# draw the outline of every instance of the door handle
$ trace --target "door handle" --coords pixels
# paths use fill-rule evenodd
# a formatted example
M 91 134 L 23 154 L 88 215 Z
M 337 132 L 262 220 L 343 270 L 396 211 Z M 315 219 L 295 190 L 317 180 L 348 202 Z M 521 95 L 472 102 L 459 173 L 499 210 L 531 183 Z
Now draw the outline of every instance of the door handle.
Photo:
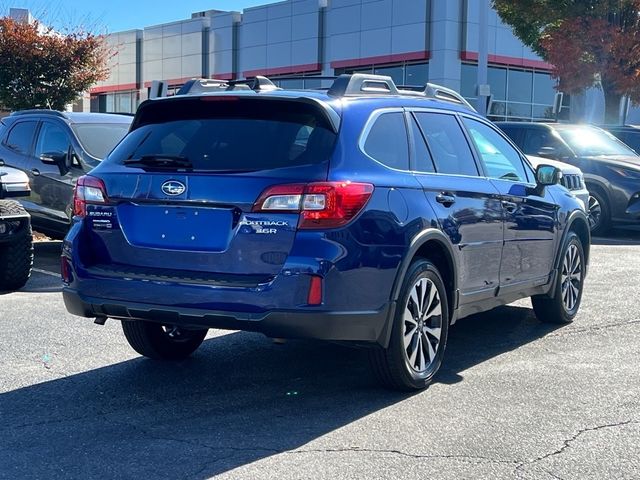
M 438 194 L 436 197 L 436 201 L 446 207 L 449 207 L 454 204 L 456 200 L 454 195 L 445 192 Z
M 39 176 L 40 174 L 40 170 L 35 168 L 31 170 L 32 174 L 35 176 Z
M 503 200 L 502 203 L 503 208 L 509 213 L 513 213 L 517 210 L 518 206 L 516 203 L 508 201 Z

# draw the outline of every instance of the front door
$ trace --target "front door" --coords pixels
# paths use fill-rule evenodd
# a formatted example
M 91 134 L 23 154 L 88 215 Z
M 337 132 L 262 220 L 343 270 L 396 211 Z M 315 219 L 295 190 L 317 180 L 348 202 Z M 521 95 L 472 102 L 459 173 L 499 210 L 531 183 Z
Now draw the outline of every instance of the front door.
M 502 206 L 498 190 L 489 179 L 481 177 L 471 149 L 456 115 L 422 111 L 416 111 L 408 116 L 414 144 L 413 167 L 426 195 L 436 214 L 441 228 L 450 238 L 458 257 L 458 275 L 461 306 L 492 298 L 498 290 L 503 240 L 503 229 Z
M 463 121 L 475 145 L 487 176 L 500 193 L 505 221 L 504 246 L 500 274 L 500 285 L 506 290 L 538 285 L 546 283 L 553 268 L 554 252 L 554 241 L 556 237 L 556 220 L 557 206 L 548 191 L 536 192 L 533 172 L 521 155 L 501 133 L 489 124 L 473 118 L 463 117 Z
M 60 229 L 61 225 L 68 224 L 71 214 L 69 210 L 73 194 L 73 188 L 74 184 L 70 169 L 72 164 L 68 156 L 72 155 L 71 140 L 65 127 L 57 122 L 49 121 L 43 121 L 39 130 L 34 150 L 31 173 L 32 177 L 32 186 L 47 222 L 51 224 L 52 228 Z M 58 165 L 46 164 L 41 161 L 42 156 L 67 156 L 67 166 L 62 169 Z

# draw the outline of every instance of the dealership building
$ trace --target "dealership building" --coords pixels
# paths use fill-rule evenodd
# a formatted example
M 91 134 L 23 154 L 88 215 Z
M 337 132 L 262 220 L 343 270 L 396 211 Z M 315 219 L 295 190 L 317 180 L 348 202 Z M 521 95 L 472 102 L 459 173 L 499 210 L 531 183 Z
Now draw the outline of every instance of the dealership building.
M 139 103 L 148 97 L 152 80 L 162 80 L 168 82 L 170 95 L 191 78 L 237 79 L 265 75 L 274 80 L 295 75 L 303 78 L 278 81 L 281 86 L 292 88 L 311 88 L 324 85 L 313 77 L 353 72 L 366 72 L 388 75 L 401 85 L 421 85 L 429 82 L 441 84 L 460 91 L 471 103 L 477 102 L 477 69 L 479 53 L 480 7 L 491 2 L 476 0 L 287 0 L 246 9 L 242 12 L 212 10 L 193 13 L 191 17 L 160 25 L 144 26 L 140 29 L 113 33 L 107 39 L 117 53 L 112 59 L 110 78 L 92 88 L 80 109 L 105 112 L 133 112 Z M 488 83 L 490 87 L 490 119 L 539 120 L 554 118 L 555 81 L 550 76 L 551 67 L 517 39 L 488 5 Z M 577 97 L 563 96 L 560 118 L 600 122 L 603 112 L 602 93 L 594 90 Z

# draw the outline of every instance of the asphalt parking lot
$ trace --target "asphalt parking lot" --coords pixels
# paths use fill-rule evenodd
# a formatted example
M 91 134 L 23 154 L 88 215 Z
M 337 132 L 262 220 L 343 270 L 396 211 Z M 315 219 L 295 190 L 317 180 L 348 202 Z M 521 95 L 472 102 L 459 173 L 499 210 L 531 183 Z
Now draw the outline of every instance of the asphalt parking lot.
M 212 477 L 246 479 L 422 478 L 625 479 L 640 478 L 640 313 L 639 308 L 640 232 L 619 232 L 615 238 L 596 239 L 582 309 L 573 325 L 558 327 L 540 324 L 533 315 L 528 300 L 461 321 L 451 330 L 445 363 L 432 387 L 413 396 L 378 389 L 368 370 L 365 351 L 331 344 L 292 340 L 281 346 L 257 334 L 214 331 L 191 359 L 180 364 L 162 364 L 140 358 L 127 346 L 117 321 L 100 326 L 66 313 L 59 291 L 57 241 L 37 244 L 36 272 L 24 290 L 0 296 L 0 326 L 3 344 L 0 354 L 0 479 L 47 478 L 110 479 L 206 479 Z

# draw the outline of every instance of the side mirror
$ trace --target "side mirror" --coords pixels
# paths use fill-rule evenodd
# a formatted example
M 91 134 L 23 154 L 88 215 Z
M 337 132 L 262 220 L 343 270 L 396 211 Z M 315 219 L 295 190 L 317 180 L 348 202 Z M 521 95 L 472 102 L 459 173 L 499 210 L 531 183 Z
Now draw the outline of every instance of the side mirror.
M 66 164 L 67 154 L 63 152 L 47 152 L 40 155 L 40 159 L 42 163 L 52 165 L 56 165 L 58 166 Z
M 65 175 L 69 172 L 68 157 L 69 159 L 68 153 L 64 152 L 47 152 L 40 155 L 40 159 L 42 163 L 50 165 L 54 165 L 58 167 L 61 175 Z
M 548 147 L 542 147 L 537 153 L 538 156 L 543 158 L 552 159 L 556 160 L 559 159 L 560 153 L 557 148 L 550 146 L 546 146 Z
M 544 187 L 553 185 L 558 184 L 562 175 L 561 171 L 556 167 L 550 165 L 546 165 L 542 164 L 537 167 L 536 172 L 536 181 L 538 187 Z

